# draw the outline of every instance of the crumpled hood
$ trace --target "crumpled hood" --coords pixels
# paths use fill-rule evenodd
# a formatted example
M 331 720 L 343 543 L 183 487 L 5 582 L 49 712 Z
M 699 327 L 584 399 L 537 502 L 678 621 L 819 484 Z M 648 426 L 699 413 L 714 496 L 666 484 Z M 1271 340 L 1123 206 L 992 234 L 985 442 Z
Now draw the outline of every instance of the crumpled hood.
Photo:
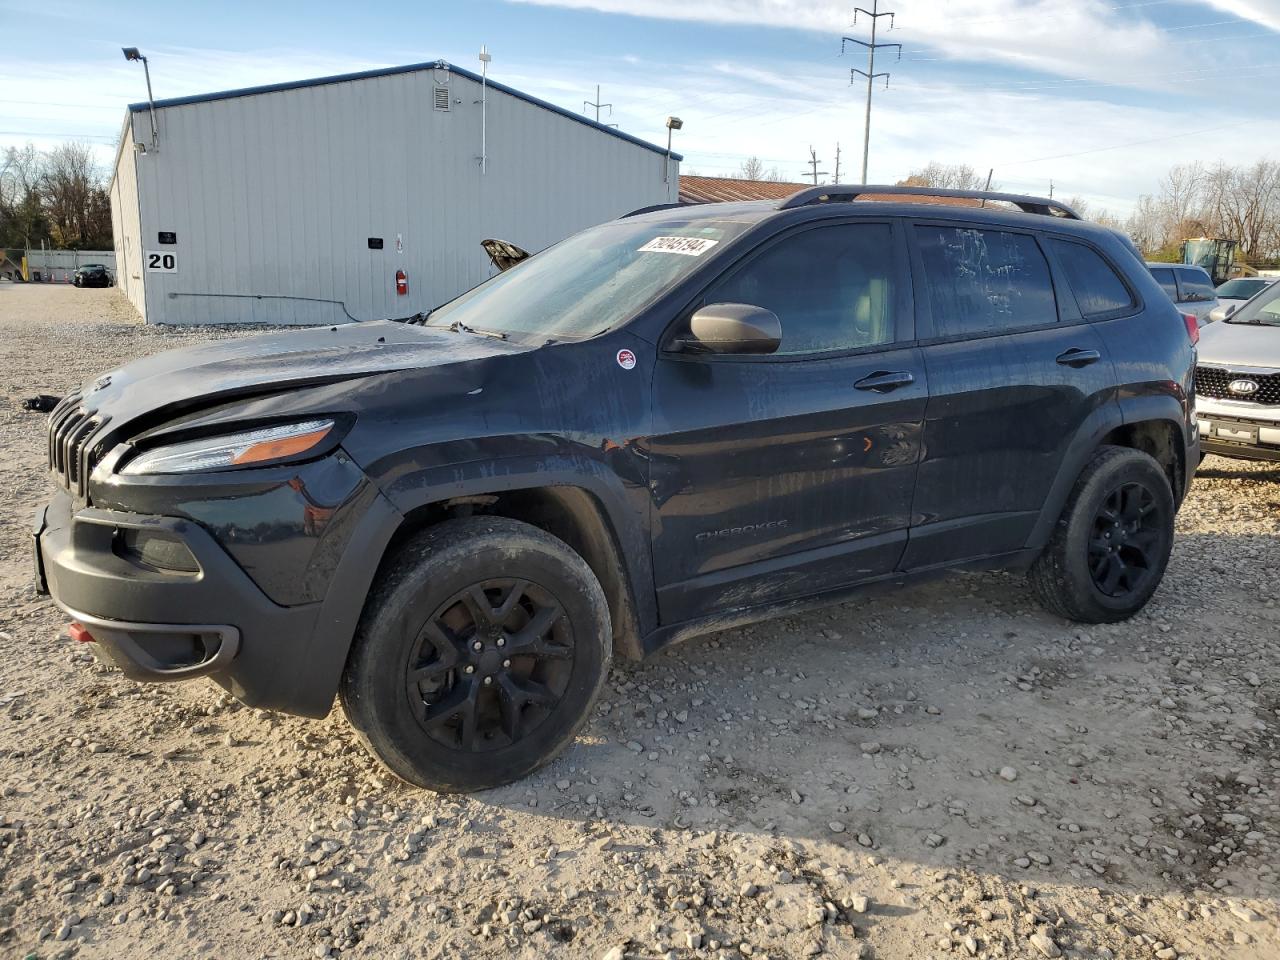
M 1280 368 L 1280 327 L 1274 326 L 1235 323 L 1225 320 L 1210 324 L 1202 328 L 1198 351 L 1198 359 L 1200 363 L 1238 367 L 1267 368 Z
M 105 411 L 117 424 L 162 408 L 185 409 L 225 400 L 401 370 L 422 369 L 521 352 L 531 348 L 492 338 L 388 321 L 377 321 L 250 336 L 171 350 L 140 359 L 87 381 L 82 388 L 83 407 L 91 412 Z

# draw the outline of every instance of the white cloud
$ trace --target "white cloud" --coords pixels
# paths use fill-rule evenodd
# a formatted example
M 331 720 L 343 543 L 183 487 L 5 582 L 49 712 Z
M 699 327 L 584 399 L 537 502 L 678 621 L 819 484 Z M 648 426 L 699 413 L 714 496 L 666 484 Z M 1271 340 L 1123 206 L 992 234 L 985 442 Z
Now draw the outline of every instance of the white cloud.
M 1280 32 L 1280 0 L 1203 0 L 1210 6 L 1241 18 L 1258 24 L 1274 31 Z
M 1143 75 L 1184 67 L 1200 54 L 1171 46 L 1167 34 L 1141 16 L 1141 3 L 1135 11 L 1101 0 L 1081 0 L 1072 4 L 1048 0 L 894 0 L 897 29 L 882 39 L 901 40 L 914 48 L 923 45 L 953 61 L 991 63 L 1065 76 L 1111 81 L 1136 86 L 1151 85 Z M 866 25 L 851 26 L 852 5 L 842 0 L 710 0 L 693 4 L 684 0 L 518 0 L 528 3 L 672 20 L 799 29 L 830 34 L 834 46 L 843 34 L 866 38 Z M 1221 3 L 1257 6 L 1274 5 L 1278 0 L 1216 0 Z

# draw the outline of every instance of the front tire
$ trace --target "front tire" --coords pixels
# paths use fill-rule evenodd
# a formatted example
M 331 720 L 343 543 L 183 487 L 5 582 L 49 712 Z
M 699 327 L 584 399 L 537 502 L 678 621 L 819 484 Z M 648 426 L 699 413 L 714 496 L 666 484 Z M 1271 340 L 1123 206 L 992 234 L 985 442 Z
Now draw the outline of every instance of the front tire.
M 1144 453 L 1129 448 L 1106 446 L 1099 449 L 1079 477 L 1050 540 L 1030 570 L 1030 581 L 1041 604 L 1050 612 L 1083 623 L 1117 622 L 1131 617 L 1146 605 L 1163 578 L 1172 545 L 1176 506 L 1168 478 L 1156 460 Z
M 384 563 L 379 582 L 367 601 L 339 691 L 344 711 L 366 747 L 399 777 L 415 785 L 443 792 L 468 792 L 516 781 L 552 759 L 572 741 L 587 719 L 608 673 L 612 635 L 607 603 L 597 578 L 583 559 L 558 538 L 525 523 L 498 517 L 474 517 L 444 522 L 417 535 Z

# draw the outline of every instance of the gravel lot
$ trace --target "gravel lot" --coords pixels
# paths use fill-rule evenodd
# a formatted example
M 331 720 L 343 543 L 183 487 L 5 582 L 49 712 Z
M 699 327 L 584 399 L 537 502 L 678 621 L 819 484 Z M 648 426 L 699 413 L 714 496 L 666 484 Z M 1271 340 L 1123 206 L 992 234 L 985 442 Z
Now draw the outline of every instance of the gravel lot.
M 1170 573 L 1147 613 L 1126 624 L 1085 629 L 1040 612 L 1017 577 L 971 576 L 692 641 L 639 666 L 619 665 L 585 734 L 562 758 L 526 782 L 469 798 L 438 797 L 396 783 L 359 749 L 339 711 L 316 723 L 241 708 L 211 683 L 137 687 L 60 635 L 64 618 L 29 585 L 29 517 L 48 492 L 43 463 L 45 417 L 20 411 L 17 401 L 36 392 L 62 393 L 88 376 L 140 355 L 228 333 L 140 327 L 117 291 L 0 285 L 0 588 L 3 592 L 0 675 L 0 954 L 21 957 L 465 957 L 574 958 L 1017 957 L 1280 958 L 1280 468 L 1209 458 L 1183 510 Z

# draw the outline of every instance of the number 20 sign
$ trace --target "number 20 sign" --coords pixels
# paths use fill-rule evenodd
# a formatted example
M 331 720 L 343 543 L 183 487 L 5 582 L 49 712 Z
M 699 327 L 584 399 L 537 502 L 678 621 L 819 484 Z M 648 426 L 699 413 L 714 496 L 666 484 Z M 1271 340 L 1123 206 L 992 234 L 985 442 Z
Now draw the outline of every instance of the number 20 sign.
M 146 251 L 144 255 L 145 269 L 149 272 L 174 273 L 178 272 L 176 256 L 172 251 Z

